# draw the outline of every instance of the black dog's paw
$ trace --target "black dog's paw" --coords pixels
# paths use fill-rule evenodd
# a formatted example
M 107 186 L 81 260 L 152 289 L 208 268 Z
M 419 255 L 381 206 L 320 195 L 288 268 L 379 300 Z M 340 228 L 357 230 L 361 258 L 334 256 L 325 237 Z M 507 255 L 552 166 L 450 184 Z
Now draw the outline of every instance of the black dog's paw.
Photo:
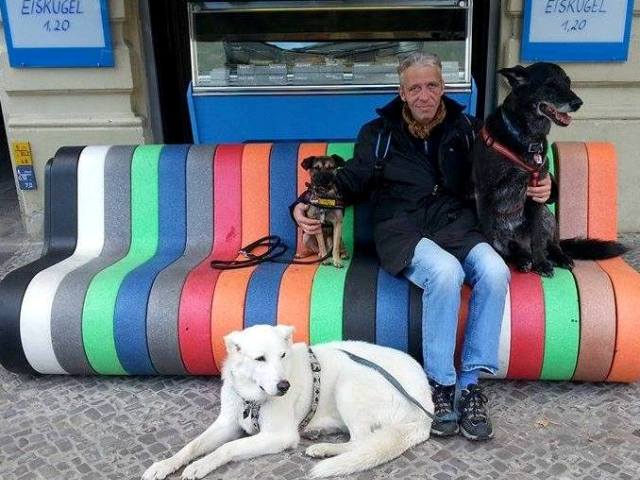
M 548 261 L 543 261 L 533 265 L 533 271 L 537 273 L 542 276 L 550 278 L 554 276 L 554 268 L 552 263 Z
M 521 258 L 516 261 L 516 267 L 518 271 L 525 273 L 531 272 L 533 267 L 533 264 L 531 259 L 525 258 Z
M 571 270 L 574 266 L 574 262 L 572 258 L 565 254 L 561 254 L 563 255 L 554 258 L 554 262 L 555 266 L 562 268 Z

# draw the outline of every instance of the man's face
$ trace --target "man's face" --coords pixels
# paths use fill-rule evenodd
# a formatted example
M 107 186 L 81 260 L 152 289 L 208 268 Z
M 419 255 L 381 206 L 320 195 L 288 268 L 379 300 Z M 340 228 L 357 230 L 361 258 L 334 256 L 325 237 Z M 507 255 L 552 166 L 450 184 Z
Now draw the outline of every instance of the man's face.
M 420 123 L 425 124 L 434 118 L 441 100 L 444 90 L 444 83 L 442 79 L 441 71 L 436 66 L 422 66 L 414 65 L 405 70 L 403 76 L 403 80 L 400 86 L 399 92 L 402 99 L 408 106 L 414 119 Z

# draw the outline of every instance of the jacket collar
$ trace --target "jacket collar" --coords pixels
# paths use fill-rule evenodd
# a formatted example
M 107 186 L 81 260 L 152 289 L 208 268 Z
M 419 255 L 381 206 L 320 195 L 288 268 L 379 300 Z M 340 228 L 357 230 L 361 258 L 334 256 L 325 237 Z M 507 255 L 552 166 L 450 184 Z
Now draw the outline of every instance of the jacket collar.
M 386 105 L 376 110 L 378 114 L 389 126 L 400 127 L 403 121 L 402 114 L 403 101 L 398 94 L 395 98 Z M 466 107 L 451 99 L 444 94 L 442 98 L 444 102 L 447 112 L 444 122 L 448 123 L 452 121 L 462 113 Z

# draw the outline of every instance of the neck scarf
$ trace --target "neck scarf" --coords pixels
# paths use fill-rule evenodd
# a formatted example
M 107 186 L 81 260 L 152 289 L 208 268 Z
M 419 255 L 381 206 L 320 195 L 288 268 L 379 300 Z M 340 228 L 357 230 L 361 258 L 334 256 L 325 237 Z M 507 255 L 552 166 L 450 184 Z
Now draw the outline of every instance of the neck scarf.
M 443 121 L 446 115 L 446 108 L 442 99 L 433 119 L 426 125 L 420 123 L 414 119 L 409 108 L 406 103 L 403 104 L 402 113 L 403 118 L 411 134 L 415 137 L 423 140 L 427 138 L 433 129 Z

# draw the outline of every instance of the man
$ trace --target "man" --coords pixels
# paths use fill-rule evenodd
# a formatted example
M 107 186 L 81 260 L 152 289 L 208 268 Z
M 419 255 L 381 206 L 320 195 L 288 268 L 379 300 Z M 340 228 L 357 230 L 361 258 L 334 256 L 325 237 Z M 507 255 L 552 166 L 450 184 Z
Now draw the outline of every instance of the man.
M 432 433 L 438 436 L 451 436 L 461 431 L 466 438 L 484 441 L 493 437 L 493 428 L 486 408 L 487 398 L 478 384 L 479 372 L 496 373 L 498 345 L 509 274 L 506 264 L 486 241 L 478 229 L 471 182 L 471 149 L 481 122 L 462 113 L 463 107 L 445 96 L 440 61 L 436 55 L 414 53 L 399 65 L 400 82 L 399 96 L 378 111 L 379 117 L 363 126 L 358 136 L 353 160 L 337 173 L 337 183 L 346 203 L 356 202 L 373 193 L 374 211 L 374 239 L 382 267 L 392 274 L 402 274 L 424 290 L 422 322 L 424 366 L 432 388 L 435 411 Z M 473 287 L 459 370 L 454 369 L 454 356 L 461 287 L 465 280 Z M 303 231 L 313 235 L 320 230 L 319 222 L 306 217 L 307 205 L 298 202 L 293 209 L 293 217 Z M 548 176 L 526 192 L 534 201 L 545 203 L 551 195 L 551 180 Z M 383 168 L 380 174 L 376 174 L 376 163 Z

